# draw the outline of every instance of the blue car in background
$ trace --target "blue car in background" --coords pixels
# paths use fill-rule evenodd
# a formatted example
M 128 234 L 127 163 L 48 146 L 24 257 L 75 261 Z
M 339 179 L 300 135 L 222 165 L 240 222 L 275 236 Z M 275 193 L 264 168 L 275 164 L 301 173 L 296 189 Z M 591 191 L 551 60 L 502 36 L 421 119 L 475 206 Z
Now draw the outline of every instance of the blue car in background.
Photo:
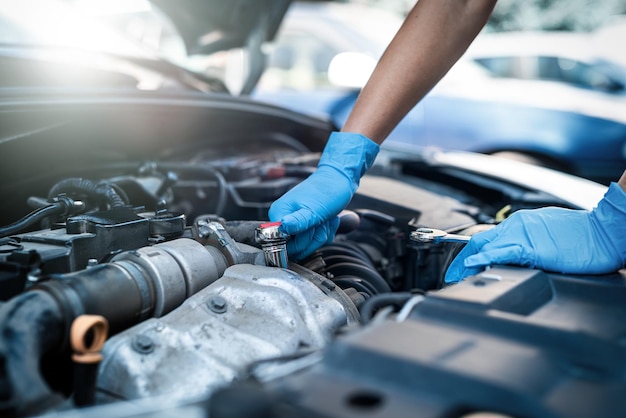
M 595 56 L 591 37 L 572 33 L 544 33 L 481 34 L 465 55 L 439 84 L 411 111 L 391 134 L 385 144 L 408 144 L 445 149 L 458 149 L 497 155 L 561 170 L 604 183 L 617 179 L 626 167 L 626 74 L 622 66 Z M 253 94 L 255 98 L 311 114 L 329 117 L 338 127 L 342 126 L 373 67 L 402 22 L 402 17 L 356 4 L 302 2 L 292 4 L 270 55 L 269 66 Z

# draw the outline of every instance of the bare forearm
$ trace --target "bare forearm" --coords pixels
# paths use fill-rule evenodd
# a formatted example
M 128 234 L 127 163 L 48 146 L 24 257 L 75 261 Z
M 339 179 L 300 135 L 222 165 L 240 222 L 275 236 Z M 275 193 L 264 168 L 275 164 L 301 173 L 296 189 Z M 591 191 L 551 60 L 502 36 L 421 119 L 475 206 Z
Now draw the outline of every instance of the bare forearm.
M 391 131 L 408 112 L 441 78 L 460 57 L 487 21 L 497 0 L 419 0 L 380 60 L 368 83 L 363 89 L 342 131 L 360 133 L 372 139 L 381 144 Z

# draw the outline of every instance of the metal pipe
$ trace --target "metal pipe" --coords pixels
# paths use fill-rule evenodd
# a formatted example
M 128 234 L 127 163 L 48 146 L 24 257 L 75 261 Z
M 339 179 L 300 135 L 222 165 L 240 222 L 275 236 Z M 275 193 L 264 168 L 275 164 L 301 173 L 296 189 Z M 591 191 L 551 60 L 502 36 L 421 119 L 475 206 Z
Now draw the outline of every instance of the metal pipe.
M 52 409 L 65 401 L 63 397 L 52 392 L 41 375 L 39 365 L 44 355 L 55 350 L 62 350 L 68 342 L 71 325 L 75 318 L 84 314 L 101 315 L 110 322 L 112 334 L 152 316 L 162 316 L 177 307 L 189 296 L 216 280 L 222 275 L 228 264 L 224 255 L 217 248 L 207 247 L 191 239 L 180 239 L 120 254 L 110 263 L 91 267 L 78 272 L 56 276 L 34 287 L 0 306 L 0 373 L 0 389 L 5 388 L 6 393 L 0 393 L 0 415 L 10 417 L 30 415 Z

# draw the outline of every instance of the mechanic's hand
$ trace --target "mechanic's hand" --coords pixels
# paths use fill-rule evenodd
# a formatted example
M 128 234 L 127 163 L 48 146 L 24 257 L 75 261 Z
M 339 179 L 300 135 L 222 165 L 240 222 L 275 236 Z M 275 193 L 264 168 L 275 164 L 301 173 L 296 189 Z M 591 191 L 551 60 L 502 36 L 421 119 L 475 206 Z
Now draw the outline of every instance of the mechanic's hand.
M 456 283 L 468 276 L 477 274 L 486 266 L 494 264 L 509 264 L 541 269 L 554 272 L 576 274 L 600 274 L 613 272 L 623 268 L 626 261 L 626 192 L 616 183 L 612 183 L 604 197 L 592 211 L 574 210 L 553 207 L 519 211 L 493 229 L 476 234 L 452 262 L 446 274 L 445 283 Z
M 298 260 L 306 257 L 322 246 L 332 241 L 339 224 L 337 216 L 349 203 L 359 184 L 360 178 L 373 163 L 380 146 L 361 134 L 338 132 L 333 132 L 322 154 L 316 171 L 310 176 L 273 203 L 269 210 L 270 221 L 281 221 L 283 231 L 293 236 L 286 245 L 290 259 Z

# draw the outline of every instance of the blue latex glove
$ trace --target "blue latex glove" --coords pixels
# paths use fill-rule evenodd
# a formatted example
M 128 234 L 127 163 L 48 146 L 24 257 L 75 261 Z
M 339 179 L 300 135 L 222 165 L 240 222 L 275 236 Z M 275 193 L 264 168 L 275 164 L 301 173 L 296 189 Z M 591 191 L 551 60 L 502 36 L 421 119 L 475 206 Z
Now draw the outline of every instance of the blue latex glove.
M 361 134 L 338 132 L 332 132 L 320 159 L 317 170 L 310 176 L 273 203 L 269 210 L 270 221 L 281 221 L 283 231 L 293 236 L 287 243 L 287 250 L 290 258 L 297 260 L 304 258 L 322 246 L 332 241 L 339 224 L 338 214 L 347 206 L 359 185 L 360 179 L 373 163 L 380 146 Z
M 486 266 L 494 264 L 510 264 L 542 269 L 547 271 L 574 274 L 601 274 L 613 272 L 623 268 L 626 261 L 626 194 L 617 183 L 612 183 L 604 197 L 592 211 L 574 210 L 553 207 L 519 211 L 491 230 L 476 234 L 454 260 L 446 272 L 445 283 L 455 283 L 468 276 L 477 274 Z

